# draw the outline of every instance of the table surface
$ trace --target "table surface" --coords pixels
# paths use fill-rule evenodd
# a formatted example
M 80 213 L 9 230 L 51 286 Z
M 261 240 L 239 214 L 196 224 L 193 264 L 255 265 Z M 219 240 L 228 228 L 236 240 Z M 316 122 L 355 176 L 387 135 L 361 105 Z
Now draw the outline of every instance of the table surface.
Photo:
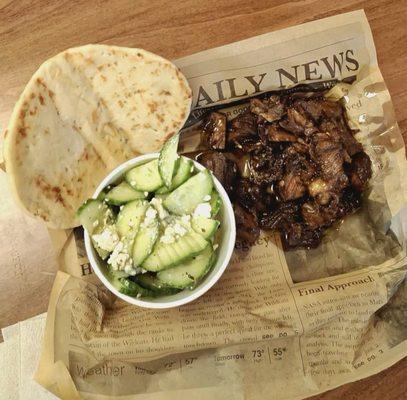
M 407 121 L 407 0 L 309 0 L 295 1 L 273 0 L 208 0 L 204 2 L 189 0 L 168 1 L 142 0 L 79 1 L 25 0 L 14 1 L 0 0 L 0 131 L 4 131 L 13 106 L 24 86 L 38 66 L 46 59 L 67 48 L 89 43 L 100 43 L 145 48 L 170 59 L 176 58 L 253 36 L 336 14 L 364 8 L 373 32 L 380 67 L 392 97 L 396 115 L 406 143 Z M 367 379 L 346 385 L 312 398 L 317 399 L 378 399 L 385 400 L 405 398 L 407 391 L 407 358 L 388 369 Z M 45 311 L 47 306 L 50 284 L 42 284 L 38 287 L 31 287 L 31 301 L 25 301 L 6 307 L 0 306 L 0 328 Z M 0 276 L 0 288 L 6 287 L 11 293 L 14 280 L 4 280 L 2 272 Z

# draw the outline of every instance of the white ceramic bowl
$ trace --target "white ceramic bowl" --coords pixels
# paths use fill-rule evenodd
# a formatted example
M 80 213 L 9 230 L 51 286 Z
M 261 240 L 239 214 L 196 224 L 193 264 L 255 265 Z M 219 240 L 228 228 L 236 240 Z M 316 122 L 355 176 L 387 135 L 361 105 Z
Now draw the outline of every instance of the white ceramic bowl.
M 219 236 L 217 253 L 217 260 L 210 272 L 195 289 L 191 290 L 187 289 L 173 295 L 159 297 L 150 299 L 136 298 L 120 293 L 110 282 L 106 276 L 106 268 L 101 261 L 91 243 L 90 237 L 86 231 L 84 236 L 87 255 L 94 272 L 106 287 L 117 296 L 127 302 L 141 307 L 161 309 L 166 308 L 177 307 L 195 300 L 206 292 L 216 283 L 223 273 L 228 265 L 234 248 L 236 233 L 234 212 L 228 196 L 226 192 L 218 180 L 214 176 L 214 185 L 222 200 L 222 206 L 218 215 L 220 221 Z M 134 158 L 122 164 L 112 171 L 100 184 L 92 197 L 96 198 L 105 187 L 119 180 L 124 173 L 135 166 L 143 164 L 158 157 L 159 153 L 153 153 Z M 195 167 L 199 170 L 205 169 L 202 165 L 194 161 Z

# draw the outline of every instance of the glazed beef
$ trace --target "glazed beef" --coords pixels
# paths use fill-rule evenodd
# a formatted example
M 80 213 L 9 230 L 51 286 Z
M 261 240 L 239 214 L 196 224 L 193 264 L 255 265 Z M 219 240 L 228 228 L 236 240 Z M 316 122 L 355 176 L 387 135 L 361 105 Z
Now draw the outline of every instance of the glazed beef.
M 231 160 L 227 158 L 224 154 L 216 151 L 208 151 L 199 155 L 198 160 L 200 163 L 213 172 L 216 177 L 221 183 L 230 196 L 232 195 L 235 187 L 235 183 L 237 178 L 238 172 L 236 164 Z
M 250 100 L 249 109 L 228 122 L 222 113 L 211 113 L 204 124 L 208 147 L 213 150 L 200 155 L 199 161 L 212 170 L 228 191 L 234 204 L 238 237 L 251 245 L 256 242 L 261 229 L 280 231 L 284 250 L 316 247 L 322 239 L 324 231 L 337 221 L 361 207 L 362 192 L 366 189 L 372 174 L 371 160 L 355 137 L 347 122 L 345 110 L 341 103 L 328 100 L 314 92 L 280 96 L 274 95 L 262 99 L 256 98 Z
M 368 182 L 372 175 L 371 161 L 368 155 L 364 151 L 356 154 L 353 158 L 349 170 L 349 175 L 351 184 L 354 188 L 360 192 L 364 190 Z
M 226 132 L 227 126 L 226 115 L 218 112 L 212 112 L 207 118 L 203 125 L 204 140 L 211 149 L 218 150 L 224 150 L 226 145 Z
M 244 241 L 250 245 L 254 244 L 258 238 L 260 234 L 260 230 L 256 213 L 247 209 L 243 207 L 237 203 L 233 205 L 235 216 L 236 222 L 237 238 Z
M 274 96 L 269 97 L 268 99 L 262 100 L 254 98 L 250 100 L 250 112 L 261 117 L 268 122 L 272 122 L 281 119 L 285 112 L 285 107 L 279 96 Z

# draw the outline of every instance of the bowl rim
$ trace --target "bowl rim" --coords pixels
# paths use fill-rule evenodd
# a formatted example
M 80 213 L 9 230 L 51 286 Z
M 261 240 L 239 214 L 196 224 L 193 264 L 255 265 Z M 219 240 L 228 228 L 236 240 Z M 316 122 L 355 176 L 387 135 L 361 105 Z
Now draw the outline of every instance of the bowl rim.
M 118 297 L 130 304 L 139 306 L 144 308 L 159 309 L 166 309 L 180 306 L 186 304 L 195 300 L 208 291 L 220 278 L 229 264 L 234 248 L 236 237 L 236 227 L 235 218 L 232 205 L 228 195 L 219 180 L 212 174 L 212 177 L 216 188 L 222 200 L 222 206 L 225 212 L 225 218 L 229 225 L 230 233 L 229 239 L 226 245 L 227 248 L 221 264 L 216 274 L 212 276 L 210 280 L 199 285 L 197 290 L 180 299 L 163 303 L 157 301 L 153 302 L 126 295 L 118 291 L 106 277 L 103 272 L 95 255 L 95 251 L 90 239 L 88 232 L 84 229 L 84 238 L 86 253 L 93 270 L 99 279 L 107 289 Z M 96 189 L 92 196 L 95 200 L 103 189 L 124 174 L 124 172 L 130 168 L 147 162 L 154 159 L 158 158 L 159 153 L 150 153 L 135 157 L 121 164 L 112 170 L 101 182 Z M 191 159 L 199 170 L 207 169 L 203 165 L 196 161 Z

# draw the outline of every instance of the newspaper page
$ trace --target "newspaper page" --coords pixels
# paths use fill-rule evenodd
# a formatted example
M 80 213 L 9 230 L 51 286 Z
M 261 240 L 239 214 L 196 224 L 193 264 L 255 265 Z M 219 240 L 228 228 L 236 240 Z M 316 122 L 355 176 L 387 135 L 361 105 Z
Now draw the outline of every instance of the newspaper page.
M 62 399 L 173 399 L 189 399 L 191 395 L 201 399 L 300 399 L 373 374 L 391 365 L 407 355 L 407 300 L 405 239 L 406 231 L 405 188 L 401 172 L 406 170 L 403 141 L 395 119 L 390 97 L 378 68 L 372 35 L 363 11 L 357 11 L 274 32 L 197 54 L 177 61 L 193 89 L 193 110 L 184 130 L 182 148 L 186 152 L 196 149 L 199 144 L 193 133 L 194 127 L 210 109 L 222 109 L 230 119 L 244 108 L 248 97 L 278 90 L 290 91 L 317 88 L 331 89 L 326 95 L 344 100 L 350 117 L 360 130 L 358 136 L 375 165 L 372 186 L 362 210 L 346 220 L 339 230 L 332 231 L 318 249 L 284 254 L 278 235 L 263 233 L 252 248 L 238 241 L 231 263 L 218 283 L 200 299 L 179 308 L 163 310 L 143 309 L 124 303 L 107 292 L 92 272 L 84 250 L 81 228 L 70 232 L 50 232 L 58 254 L 59 270 L 53 287 L 47 317 L 43 350 L 35 380 Z

